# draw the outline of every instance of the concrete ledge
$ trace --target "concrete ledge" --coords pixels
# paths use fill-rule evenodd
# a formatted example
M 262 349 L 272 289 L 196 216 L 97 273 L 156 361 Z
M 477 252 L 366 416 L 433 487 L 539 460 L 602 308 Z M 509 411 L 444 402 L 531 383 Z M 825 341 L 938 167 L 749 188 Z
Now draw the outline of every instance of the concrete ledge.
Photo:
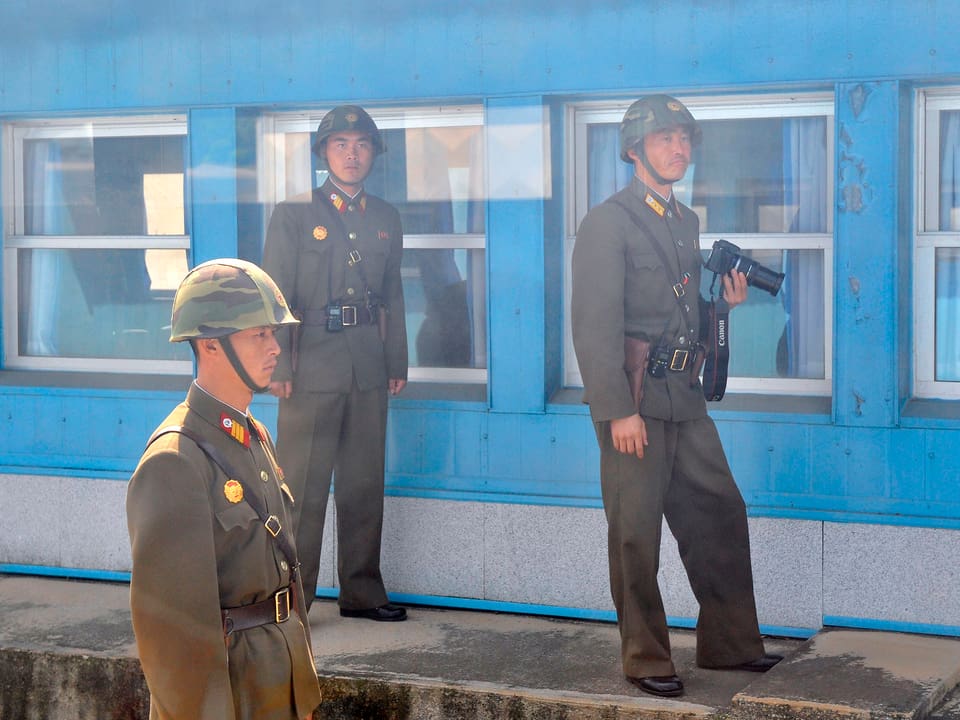
M 149 695 L 137 658 L 108 658 L 95 656 L 3 648 L 0 652 L 0 717 L 21 720 L 144 720 L 149 717 Z
M 695 665 L 695 633 L 683 630 L 671 631 L 672 654 L 687 691 L 681 699 L 669 700 L 646 696 L 625 680 L 620 669 L 618 630 L 612 624 L 490 613 L 412 608 L 407 623 L 380 623 L 340 617 L 334 601 L 316 601 L 310 618 L 324 701 L 313 717 L 317 720 L 789 720 L 960 720 L 960 698 L 954 690 L 960 676 L 960 640 L 903 634 L 840 630 L 826 631 L 805 642 L 767 637 L 767 651 L 784 654 L 787 658 L 765 675 L 736 671 L 703 670 Z M 148 692 L 136 657 L 125 584 L 0 575 L 0 718 L 15 720 L 147 720 L 149 703 Z
M 715 716 L 715 709 L 686 702 L 596 695 L 590 696 L 574 693 L 544 693 L 505 688 L 481 683 L 466 685 L 417 682 L 399 679 L 385 680 L 350 677 L 328 677 L 320 675 L 325 700 L 314 716 L 316 720 L 341 720 L 347 718 L 441 720 L 501 720 L 505 718 L 516 720 L 534 719 L 539 720 L 704 720 Z
M 934 709 L 957 684 L 960 674 L 960 640 L 894 633 L 843 630 L 823 631 L 805 643 L 795 653 L 734 697 L 732 707 L 736 717 L 745 720 L 814 720 L 851 718 L 868 720 L 921 720 L 928 717 Z

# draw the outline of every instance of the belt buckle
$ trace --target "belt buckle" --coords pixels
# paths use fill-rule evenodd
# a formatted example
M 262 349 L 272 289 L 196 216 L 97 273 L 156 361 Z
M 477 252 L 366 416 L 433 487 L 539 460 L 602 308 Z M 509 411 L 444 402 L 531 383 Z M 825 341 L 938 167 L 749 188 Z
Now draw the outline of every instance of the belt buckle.
M 357 326 L 357 306 L 353 305 L 344 305 L 342 308 L 342 325 L 347 327 Z
M 268 519 L 264 523 L 265 528 L 269 531 L 272 537 L 277 537 L 282 528 L 279 518 L 275 515 L 270 515 Z
M 291 606 L 290 601 L 290 589 L 288 587 L 276 592 L 274 596 L 275 606 L 275 622 L 278 624 L 286 622 L 289 619 Z
M 670 370 L 678 372 L 686 369 L 688 359 L 689 359 L 689 350 L 677 348 L 673 352 L 670 363 Z
M 685 289 L 682 283 L 678 282 L 671 287 L 675 295 L 678 299 L 683 297 L 685 294 Z

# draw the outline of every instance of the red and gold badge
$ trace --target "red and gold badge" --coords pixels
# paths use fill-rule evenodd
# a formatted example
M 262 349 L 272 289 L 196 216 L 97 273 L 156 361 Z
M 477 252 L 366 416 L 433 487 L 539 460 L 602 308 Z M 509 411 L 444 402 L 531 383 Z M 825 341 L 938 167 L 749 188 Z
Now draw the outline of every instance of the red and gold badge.
M 249 433 L 244 425 L 234 420 L 231 416 L 226 413 L 221 414 L 220 422 L 222 429 L 235 440 L 248 448 L 250 443 Z
M 238 481 L 231 479 L 224 484 L 223 491 L 226 498 L 229 502 L 235 504 L 241 502 L 243 499 L 243 487 Z
M 313 230 L 313 236 L 316 240 L 321 241 L 327 238 L 328 234 L 327 228 L 321 225 L 317 225 Z

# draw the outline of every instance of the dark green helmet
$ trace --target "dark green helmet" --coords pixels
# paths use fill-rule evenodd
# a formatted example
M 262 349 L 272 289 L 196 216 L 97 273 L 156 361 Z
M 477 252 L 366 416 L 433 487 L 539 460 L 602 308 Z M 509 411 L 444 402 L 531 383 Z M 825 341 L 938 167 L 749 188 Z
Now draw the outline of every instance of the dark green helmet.
M 627 110 L 620 124 L 620 157 L 625 162 L 632 163 L 626 152 L 650 133 L 678 126 L 686 127 L 690 135 L 691 145 L 698 146 L 702 139 L 702 132 L 696 120 L 683 103 L 668 95 L 658 94 L 643 97 L 633 103 Z
M 354 105 L 336 106 L 324 115 L 318 127 L 312 150 L 320 159 L 325 159 L 324 150 L 327 138 L 335 132 L 352 131 L 366 132 L 370 135 L 376 156 L 386 151 L 379 130 L 370 115 L 361 107 Z
M 213 260 L 200 264 L 188 273 L 178 287 L 173 303 L 170 342 L 204 338 L 221 338 L 242 330 L 264 326 L 292 325 L 299 322 L 290 311 L 280 289 L 264 270 L 251 262 L 230 258 Z

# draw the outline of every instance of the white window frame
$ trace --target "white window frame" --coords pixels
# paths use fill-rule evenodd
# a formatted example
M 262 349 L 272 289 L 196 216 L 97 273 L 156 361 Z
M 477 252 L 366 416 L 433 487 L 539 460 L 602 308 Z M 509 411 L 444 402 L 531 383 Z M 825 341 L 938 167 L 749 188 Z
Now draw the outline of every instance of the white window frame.
M 833 271 L 834 155 L 834 100 L 831 93 L 806 93 L 799 95 L 735 95 L 719 97 L 678 97 L 700 121 L 718 120 L 823 116 L 827 118 L 827 232 L 818 234 L 778 233 L 739 234 L 733 233 L 701 233 L 701 247 L 711 247 L 714 241 L 723 238 L 735 243 L 745 250 L 822 250 L 824 262 L 824 378 L 810 379 L 746 377 L 729 377 L 727 384 L 727 392 L 786 395 L 829 396 L 832 391 L 833 309 L 834 294 Z M 625 100 L 580 102 L 567 105 L 565 122 L 568 141 L 566 145 L 564 279 L 564 385 L 580 388 L 583 384 L 573 347 L 570 315 L 571 264 L 576 231 L 588 209 L 587 164 L 587 127 L 595 123 L 619 123 L 634 98 Z
M 279 199 L 286 197 L 286 178 L 282 138 L 287 133 L 315 132 L 323 117 L 330 108 L 314 108 L 303 112 L 274 113 L 261 118 L 258 134 L 258 177 L 265 179 L 260 184 L 260 200 L 264 206 L 264 218 L 268 220 Z M 475 125 L 486 127 L 483 109 L 481 105 L 451 105 L 447 106 L 413 107 L 365 108 L 380 130 L 468 126 Z M 442 234 L 404 234 L 404 249 L 486 249 L 486 235 L 478 233 Z M 417 382 L 482 384 L 487 382 L 487 368 L 410 367 L 408 371 L 408 380 Z M 474 329 L 475 337 L 487 337 L 486 326 Z
M 87 358 L 26 356 L 19 354 L 18 287 L 18 250 L 25 249 L 179 249 L 191 250 L 190 235 L 85 236 L 77 235 L 25 235 L 23 172 L 23 145 L 25 140 L 178 135 L 187 136 L 187 119 L 185 115 L 152 115 L 146 116 L 47 119 L 9 123 L 4 129 L 3 187 L 12 189 L 11 196 L 4 201 L 3 287 L 4 367 L 11 369 L 120 373 L 133 374 L 175 374 L 192 375 L 193 361 L 109 358 Z
M 916 95 L 915 115 L 916 119 L 916 206 L 913 275 L 913 394 L 920 398 L 960 399 L 960 382 L 935 380 L 936 352 L 922 350 L 936 347 L 936 300 L 935 291 L 936 251 L 942 248 L 960 248 L 960 232 L 933 230 L 927 231 L 927 227 L 939 228 L 940 128 L 940 112 L 945 111 L 960 111 L 960 87 L 919 91 Z

